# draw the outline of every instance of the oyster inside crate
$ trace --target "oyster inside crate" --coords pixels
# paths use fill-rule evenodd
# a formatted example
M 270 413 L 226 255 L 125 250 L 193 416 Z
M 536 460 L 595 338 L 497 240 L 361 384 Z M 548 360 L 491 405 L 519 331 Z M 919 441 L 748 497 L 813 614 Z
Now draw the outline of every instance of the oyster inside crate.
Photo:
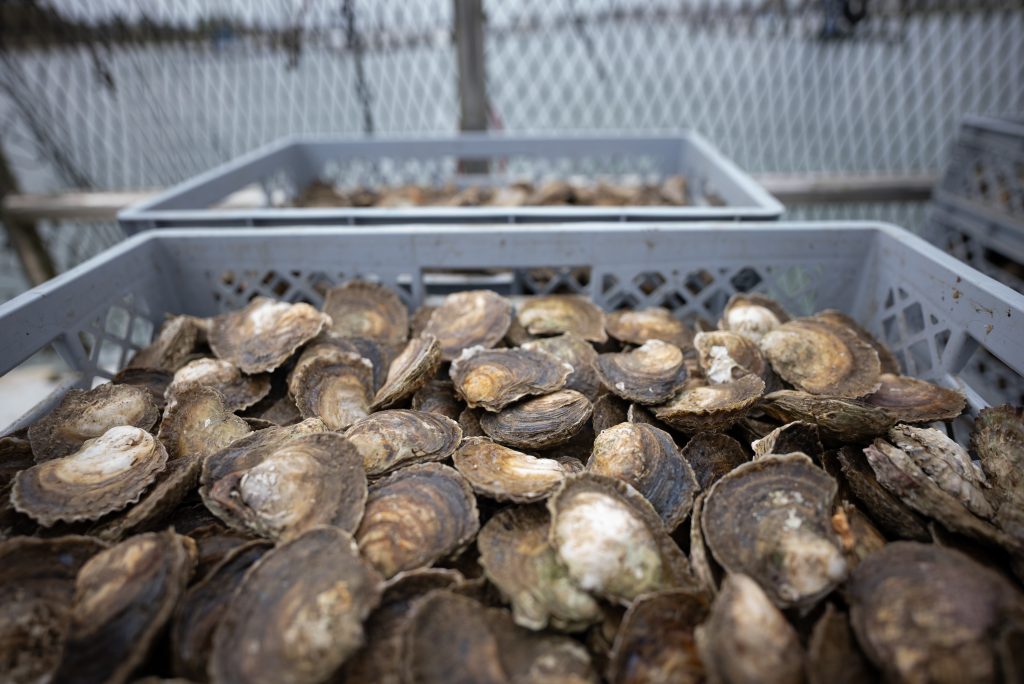
M 562 679 L 624 681 L 643 671 L 663 676 L 795 680 L 833 670 L 909 680 L 959 670 L 980 681 L 1012 673 L 1013 657 L 1001 645 L 1024 625 L 1024 599 L 1009 573 L 1021 566 L 1020 496 L 1015 477 L 1024 448 L 1020 408 L 986 409 L 971 440 L 981 468 L 944 432 L 921 425 L 958 416 L 968 399 L 958 391 L 899 375 L 900 361 L 855 321 L 839 311 L 819 311 L 839 264 L 787 265 L 768 249 L 726 265 L 633 268 L 624 249 L 613 273 L 604 262 L 482 275 L 493 288 L 460 292 L 451 274 L 344 272 L 219 266 L 189 287 L 217 289 L 205 304 L 161 323 L 151 345 L 121 352 L 128 365 L 111 383 L 70 395 L 25 433 L 5 438 L 3 447 L 21 466 L 11 485 L 13 538 L 0 545 L 0 558 L 15 584 L 56 615 L 70 599 L 75 621 L 47 624 L 65 647 L 36 650 L 25 666 L 63 678 L 88 664 L 114 677 L 155 672 L 146 655 L 168 623 L 174 674 L 195 679 L 275 681 L 301 667 L 305 681 L 376 681 L 388 677 L 509 681 L 542 665 Z M 907 282 L 889 284 L 878 306 L 883 338 L 895 341 L 907 367 L 934 372 L 957 337 Z M 105 312 L 97 340 L 130 338 L 138 304 L 154 292 L 142 286 L 119 305 L 126 322 Z M 76 559 L 63 576 L 33 585 L 35 562 L 60 555 Z M 943 617 L 967 610 L 976 618 L 950 650 Z M 120 657 L 95 663 L 95 636 L 119 629 L 130 638 L 102 646 Z M 142 616 L 128 628 L 102 600 L 115 595 Z M 466 646 L 458 651 L 435 648 L 439 629 Z M 291 656 L 308 635 L 331 646 Z M 119 423 L 91 440 L 98 418 Z M 97 455 L 121 466 L 96 474 Z M 522 296 L 537 290 L 601 293 Z M 889 609 L 897 600 L 909 607 L 903 618 Z M 35 537 L 42 530 L 88 536 Z

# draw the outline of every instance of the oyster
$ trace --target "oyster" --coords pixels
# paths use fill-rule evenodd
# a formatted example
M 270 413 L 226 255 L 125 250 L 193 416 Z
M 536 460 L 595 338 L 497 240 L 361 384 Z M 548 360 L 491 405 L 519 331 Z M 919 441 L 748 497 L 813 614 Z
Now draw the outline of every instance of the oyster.
M 66 456 L 80 449 L 85 441 L 99 437 L 112 428 L 120 426 L 130 426 L 150 431 L 160 416 L 160 412 L 147 390 L 133 386 L 108 383 L 87 391 L 76 389 L 69 390 L 55 409 L 28 429 L 28 437 L 37 464 Z
M 957 551 L 931 544 L 896 541 L 870 556 L 856 568 L 849 584 L 852 626 L 865 653 L 887 678 L 896 681 L 933 681 L 988 682 L 1000 679 L 1001 666 L 998 642 L 1002 632 L 1020 624 L 1024 609 L 1020 593 L 1007 579 Z
M 331 322 L 330 318 L 304 303 L 290 304 L 263 297 L 256 297 L 243 309 L 216 316 L 211 323 L 209 340 L 210 346 L 217 357 L 231 362 L 246 374 L 250 374 L 273 371 L 305 343 L 315 337 L 327 325 Z
M 669 434 L 648 424 L 625 422 L 600 432 L 593 444 L 593 451 L 586 467 L 587 472 L 619 479 L 631 485 L 649 501 L 663 521 L 667 530 L 671 531 L 689 516 L 694 497 L 699 488 L 695 475 Z
M 117 385 L 126 385 L 139 387 L 147 391 L 158 409 L 162 411 L 166 403 L 165 398 L 165 393 L 175 374 L 171 371 L 151 368 L 137 368 L 127 367 L 118 372 L 112 379 L 111 383 Z
M 681 387 L 687 376 L 682 352 L 677 346 L 658 340 L 651 340 L 628 352 L 601 354 L 598 358 L 598 374 L 603 383 L 611 392 L 624 399 L 645 404 L 661 404 L 672 398 Z
M 823 439 L 849 443 L 861 442 L 885 434 L 896 422 L 885 410 L 854 400 L 837 397 L 826 397 L 793 390 L 780 390 L 766 395 L 760 407 L 767 415 L 784 422 L 802 421 L 816 424 Z
M 587 298 L 575 295 L 547 295 L 528 298 L 518 306 L 517 317 L 522 326 L 531 334 L 540 336 L 557 335 L 570 332 L 588 341 L 601 343 L 607 340 L 605 329 L 605 317 L 603 311 Z
M 228 604 L 214 632 L 208 670 L 212 684 L 232 682 L 313 684 L 327 680 L 364 642 L 363 622 L 379 602 L 382 589 L 381 577 L 360 557 L 352 536 L 335 527 L 318 527 L 272 549 L 251 567 Z
M 92 557 L 80 570 L 75 582 L 75 594 L 71 609 L 71 622 L 60 663 L 52 679 L 56 682 L 126 682 L 134 669 L 144 661 L 151 646 L 170 617 L 176 603 L 184 592 L 195 566 L 196 552 L 194 543 L 188 538 L 167 531 L 135 536 Z
M 843 480 L 862 506 L 871 514 L 872 518 L 891 537 L 924 541 L 930 538 L 927 527 L 926 521 L 922 518 L 899 497 L 895 496 L 879 483 L 864 454 L 854 447 L 844 447 L 835 453 L 841 465 Z
M 422 336 L 433 313 L 439 307 L 424 305 L 418 307 L 414 312 L 410 320 L 410 337 L 418 337 Z
M 881 385 L 878 390 L 863 399 L 867 404 L 881 408 L 891 415 L 894 420 L 906 423 L 926 423 L 953 420 L 963 412 L 966 402 L 965 396 L 961 392 L 941 387 L 925 381 L 903 376 L 885 373 L 880 376 Z
M 449 380 L 439 379 L 432 379 L 413 394 L 411 405 L 413 410 L 433 413 L 447 417 L 457 421 L 464 407 L 456 395 L 453 383 Z
M 68 629 L 76 576 L 80 568 L 93 556 L 105 548 L 105 544 L 87 537 L 67 536 L 50 539 L 16 537 L 0 544 L 0 674 L 4 682 L 11 684 L 45 683 L 51 681 L 51 676 L 58 663 Z
M 451 456 L 462 439 L 462 430 L 456 422 L 446 417 L 431 413 L 400 409 L 376 412 L 350 426 L 344 435 L 358 452 L 367 476 L 379 476 L 410 464 L 445 460 Z
M 699 386 L 682 390 L 667 403 L 654 407 L 654 415 L 672 427 L 687 432 L 695 432 L 705 430 L 724 430 L 741 418 L 762 398 L 765 386 L 763 380 L 754 375 L 746 375 L 735 381 L 709 386 Z
M 877 681 L 877 674 L 858 646 L 846 615 L 828 604 L 823 614 L 814 625 L 808 648 L 806 664 L 809 684 L 856 684 Z
M 814 317 L 825 322 L 847 327 L 852 331 L 862 340 L 870 345 L 878 354 L 882 373 L 899 375 L 900 371 L 899 362 L 889 349 L 861 326 L 851 317 L 846 314 L 834 309 L 827 309 L 817 313 Z
M 692 349 L 694 341 L 694 333 L 684 322 L 676 318 L 670 310 L 658 306 L 639 310 L 621 310 L 606 315 L 605 327 L 608 334 L 615 339 L 625 344 L 641 345 L 651 340 L 660 340 L 673 345 L 684 351 Z
M 705 681 L 704 666 L 697 651 L 694 630 L 708 615 L 710 606 L 708 598 L 702 593 L 686 590 L 670 590 L 640 596 L 628 608 L 617 631 L 606 673 L 607 680 L 615 684 L 637 684 L 651 682 L 701 683 Z
M 463 438 L 467 437 L 486 436 L 480 425 L 481 414 L 485 413 L 481 410 L 473 409 L 466 407 L 460 414 L 458 420 L 460 427 L 463 431 Z
M 693 342 L 698 353 L 701 367 L 710 384 L 717 384 L 734 380 L 751 373 L 758 376 L 768 384 L 773 380 L 770 366 L 756 343 L 739 333 L 727 331 L 698 332 Z
M 240 411 L 258 402 L 271 391 L 270 379 L 268 375 L 242 375 L 241 371 L 228 361 L 209 358 L 200 358 L 186 364 L 176 371 L 165 395 L 168 401 L 173 402 L 176 395 L 183 390 L 199 386 L 211 386 L 218 390 L 224 398 L 227 409 L 231 411 Z
M 480 417 L 480 428 L 495 441 L 516 448 L 547 448 L 568 442 L 586 425 L 592 415 L 592 404 L 581 394 L 572 390 L 561 390 L 551 394 L 524 400 L 505 409 L 499 413 L 487 413 Z
M 460 356 L 463 350 L 476 346 L 491 348 L 503 339 L 512 319 L 512 304 L 504 298 L 489 290 L 475 290 L 448 295 L 440 306 L 434 310 L 422 332 L 423 336 L 433 336 L 440 342 L 443 361 L 451 361 Z
M 831 522 L 832 508 L 837 486 L 834 480 L 801 453 L 763 458 L 740 466 L 720 479 L 710 490 L 705 501 L 701 524 L 706 542 L 717 562 L 728 572 L 748 575 L 757 581 L 775 604 L 781 607 L 807 607 L 833 590 L 847 575 L 847 565 Z
M 99 437 L 85 441 L 77 451 L 67 456 L 47 461 L 17 473 L 13 483 L 11 499 L 15 509 L 28 515 L 47 528 L 59 521 L 71 522 L 96 519 L 109 512 L 121 509 L 136 501 L 166 466 L 168 455 L 162 444 L 150 434 L 136 427 L 121 426 L 111 428 Z
M 332 430 L 342 430 L 370 414 L 373 397 L 372 363 L 356 353 L 346 352 L 330 346 L 319 346 L 304 353 L 289 379 L 289 393 L 304 418 L 318 417 Z
M 755 459 L 774 454 L 778 455 L 797 452 L 803 453 L 816 460 L 820 461 L 824 449 L 821 443 L 819 430 L 816 424 L 800 421 L 793 421 L 773 430 L 764 437 L 751 443 Z
M 789 321 L 767 333 L 760 341 L 760 348 L 778 375 L 798 389 L 812 394 L 856 398 L 873 393 L 880 388 L 880 362 L 877 352 L 847 327 L 813 317 Z
M 173 372 L 177 370 L 195 350 L 199 343 L 206 335 L 206 321 L 190 316 L 183 315 L 171 317 L 164 321 L 156 338 L 146 347 L 136 352 L 127 364 L 127 368 L 137 368 L 158 369 Z
M 722 330 L 737 332 L 757 344 L 766 334 L 790 320 L 789 316 L 779 304 L 769 297 L 754 293 L 737 293 L 730 298 L 725 307 L 718 326 Z
M 996 509 L 993 521 L 1006 532 L 1020 542 L 1024 542 L 1024 423 L 1022 419 L 1024 409 L 1007 406 L 982 409 L 977 418 L 971 437 L 971 446 L 980 458 L 981 466 L 991 486 L 988 497 Z
M 631 486 L 617 479 L 586 473 L 567 478 L 564 484 L 547 502 L 552 518 L 549 540 L 559 559 L 567 568 L 570 576 L 581 589 L 626 605 L 640 594 L 672 587 L 689 586 L 693 583 L 685 556 L 665 530 L 663 522 L 649 502 Z
M 363 556 L 388 579 L 402 571 L 425 567 L 458 551 L 471 541 L 479 529 L 479 516 L 474 495 L 467 481 L 455 469 L 436 463 L 425 463 L 403 468 L 371 485 L 362 521 L 355 536 Z
M 701 490 L 705 491 L 724 475 L 751 459 L 739 442 L 725 434 L 713 432 L 698 432 L 690 439 L 682 450 L 682 456 L 689 464 L 694 472 Z
M 436 339 L 431 337 L 419 337 L 411 339 L 403 350 L 391 363 L 384 384 L 375 395 L 372 408 L 390 407 L 412 395 L 425 385 L 436 374 L 441 362 L 441 349 Z
M 851 503 L 844 500 L 839 503 L 836 511 L 832 517 L 832 527 L 840 541 L 850 569 L 854 568 L 866 557 L 883 547 L 888 542 L 866 515 L 862 513 Z
M 524 396 L 547 394 L 562 388 L 573 368 L 548 352 L 519 349 L 502 349 L 488 350 L 481 347 L 465 349 L 451 364 L 450 376 L 457 391 L 471 408 L 481 408 L 495 413 Z
M 592 418 L 592 423 L 595 434 L 620 423 L 628 421 L 629 410 L 630 406 L 617 396 L 610 394 L 603 394 L 593 403 Z
M 543 629 L 550 624 L 554 628 L 567 631 L 577 631 L 600 620 L 601 612 L 597 601 L 573 583 L 548 541 L 548 535 L 551 524 L 549 513 L 542 505 L 508 507 L 500 511 L 483 526 L 477 540 L 481 564 L 488 579 L 498 588 L 511 604 L 514 621 L 521 626 L 535 630 Z
M 225 406 L 223 396 L 214 388 L 201 386 L 180 392 L 174 404 L 167 409 L 157 437 L 165 447 L 171 460 L 183 458 L 199 462 L 208 455 L 253 431 L 245 421 L 228 410 Z
M 574 639 L 548 632 L 541 633 L 528 630 L 516 625 L 507 610 L 494 608 L 485 609 L 484 616 L 488 621 L 490 630 L 497 640 L 499 658 L 511 684 L 600 684 L 600 679 L 591 662 L 590 656 L 586 649 Z
M 206 680 L 206 669 L 212 645 L 213 634 L 223 612 L 248 569 L 273 546 L 268 542 L 261 540 L 245 543 L 233 549 L 201 580 L 188 589 L 176 607 L 170 629 L 171 652 L 175 674 L 198 682 Z
M 566 380 L 565 388 L 578 391 L 592 401 L 596 400 L 601 389 L 601 383 L 596 371 L 598 355 L 591 344 L 572 332 L 556 336 L 540 338 L 523 343 L 522 348 L 528 350 L 536 350 L 550 353 L 562 361 L 569 364 L 573 369 Z
M 344 337 L 360 337 L 387 342 L 404 343 L 408 336 L 409 326 L 408 309 L 401 299 L 391 288 L 375 283 L 355 280 L 327 291 L 322 309 L 331 319 L 330 328 L 333 332 Z
M 200 492 L 208 508 L 229 526 L 273 540 L 289 540 L 318 525 L 329 524 L 351 533 L 359 525 L 367 495 L 366 479 L 360 455 L 349 441 L 337 433 L 296 434 L 286 428 L 269 428 L 237 441 L 206 458 L 203 464 Z
M 521 503 L 533 502 L 545 499 L 560 485 L 568 473 L 565 466 L 558 461 L 548 458 L 539 458 L 499 445 L 485 437 L 470 437 L 463 440 L 453 457 L 455 468 L 463 475 L 478 494 L 500 501 L 511 501 Z
M 691 569 L 697 585 L 711 597 L 717 592 L 720 568 L 714 567 L 710 559 L 700 522 L 703 511 L 705 492 L 695 496 L 690 527 L 690 557 Z
M 697 628 L 695 633 L 699 654 L 711 681 L 739 684 L 801 684 L 804 680 L 804 656 L 797 633 L 754 580 L 743 574 L 730 574 L 725 579 L 712 607 L 709 619 Z

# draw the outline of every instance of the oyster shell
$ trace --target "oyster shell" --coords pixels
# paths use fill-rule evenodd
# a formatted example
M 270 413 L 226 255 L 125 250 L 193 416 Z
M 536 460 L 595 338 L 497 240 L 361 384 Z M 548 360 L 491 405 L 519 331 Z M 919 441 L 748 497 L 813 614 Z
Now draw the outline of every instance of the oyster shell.
M 126 682 L 135 668 L 143 662 L 156 638 L 169 618 L 176 603 L 184 592 L 194 568 L 196 559 L 195 545 L 189 538 L 167 531 L 136 536 L 93 556 L 80 570 L 75 582 L 75 594 L 71 609 L 71 622 L 60 663 L 52 679 L 56 682 Z
M 391 363 L 384 384 L 375 395 L 372 408 L 384 408 L 392 406 L 412 395 L 425 385 L 436 373 L 441 363 L 441 349 L 436 339 L 431 337 L 418 337 L 412 339 Z
M 603 311 L 587 298 L 575 295 L 547 295 L 528 298 L 518 306 L 517 317 L 520 323 L 530 334 L 542 336 L 555 335 L 571 332 L 588 341 L 601 343 L 607 340 L 605 329 L 605 317 Z
M 206 458 L 203 464 L 200 492 L 207 507 L 230 527 L 274 540 L 289 540 L 318 525 L 329 524 L 351 533 L 358 527 L 367 495 L 366 478 L 359 453 L 348 440 L 336 433 L 295 434 L 286 428 L 269 428 L 237 441 Z
M 864 454 L 856 447 L 844 447 L 835 453 L 841 465 L 843 480 L 862 506 L 870 513 L 873 520 L 891 537 L 924 541 L 930 538 L 926 521 L 922 518 L 899 497 L 895 496 L 879 483 Z
M 846 615 L 829 603 L 823 614 L 814 625 L 808 647 L 806 664 L 809 684 L 850 684 L 867 683 L 877 681 L 878 676 L 858 646 Z
M 685 556 L 665 530 L 663 522 L 649 502 L 631 486 L 620 480 L 587 473 L 567 477 L 564 484 L 547 502 L 552 518 L 549 541 L 574 582 L 583 590 L 626 605 L 640 594 L 672 587 L 691 586 L 693 582 Z
M 449 294 L 440 306 L 433 311 L 422 333 L 437 338 L 441 346 L 443 361 L 451 361 L 460 356 L 463 350 L 476 346 L 487 348 L 495 347 L 504 337 L 512 319 L 512 306 L 510 302 L 492 291 L 476 290 Z
M 224 398 L 227 409 L 233 412 L 242 410 L 258 402 L 270 392 L 271 386 L 269 375 L 243 375 L 239 369 L 228 361 L 209 358 L 200 358 L 187 363 L 176 371 L 165 395 L 169 402 L 173 402 L 178 392 L 198 386 L 211 386 L 218 390 Z
M 798 452 L 803 453 L 820 462 L 824 449 L 821 443 L 819 430 L 816 424 L 802 421 L 794 421 L 774 429 L 764 437 L 751 443 L 755 459 L 774 454 L 784 454 Z
M 578 391 L 592 401 L 596 400 L 601 390 L 601 382 L 596 371 L 598 355 L 591 344 L 573 333 L 565 333 L 557 336 L 540 338 L 523 343 L 522 348 L 528 350 L 537 350 L 550 353 L 573 368 L 566 381 L 565 388 Z
M 709 430 L 724 430 L 741 418 L 762 398 L 765 386 L 763 381 L 755 375 L 746 375 L 735 381 L 709 386 L 698 386 L 682 390 L 667 403 L 654 407 L 654 415 L 671 427 L 687 432 L 693 432 Z
M 855 333 L 859 338 L 870 345 L 878 354 L 882 373 L 899 375 L 900 371 L 899 362 L 889 349 L 861 326 L 851 317 L 840 311 L 832 309 L 826 309 L 815 314 L 815 318 L 830 323 L 845 326 Z
M 379 476 L 410 464 L 445 460 L 452 455 L 462 439 L 462 428 L 454 421 L 438 414 L 401 409 L 376 412 L 350 426 L 345 434 L 360 456 L 366 475 Z
M 728 682 L 732 684 L 801 684 L 804 680 L 804 656 L 797 633 L 754 580 L 743 574 L 730 574 L 725 579 L 712 607 L 709 619 L 697 628 L 695 633 L 699 654 L 709 675 L 709 681 Z
M 85 441 L 77 451 L 67 456 L 47 461 L 17 473 L 11 492 L 11 499 L 15 509 L 28 515 L 47 528 L 59 521 L 71 522 L 96 519 L 107 513 L 117 510 L 137 501 L 145 490 L 165 467 L 168 456 L 162 444 L 150 434 L 136 427 L 120 426 L 111 428 L 99 437 Z
M 877 352 L 846 326 L 811 317 L 789 321 L 767 333 L 760 341 L 760 348 L 777 374 L 799 390 L 818 395 L 857 398 L 873 393 L 879 389 L 880 363 Z
M 608 334 L 615 339 L 625 344 L 641 345 L 651 340 L 659 340 L 674 345 L 684 351 L 691 349 L 694 343 L 694 333 L 684 322 L 676 318 L 669 309 L 661 307 L 653 307 L 637 310 L 620 310 L 606 315 L 605 327 Z
M 415 337 L 422 336 L 433 313 L 439 307 L 424 304 L 418 307 L 414 312 L 410 320 L 410 336 Z
M 180 393 L 176 398 L 174 405 L 167 408 L 157 437 L 166 449 L 170 460 L 183 458 L 199 462 L 208 455 L 253 432 L 245 421 L 228 410 L 225 405 L 223 397 L 215 388 L 200 386 Z
M 444 416 L 457 421 L 464 407 L 456 395 L 453 382 L 443 379 L 432 379 L 415 393 L 412 398 L 411 405 L 413 410 L 433 413 Z
M 480 425 L 481 414 L 485 413 L 481 410 L 472 409 L 467 407 L 459 414 L 458 422 L 463 432 L 463 438 L 469 437 L 486 436 Z
M 332 527 L 318 527 L 272 549 L 251 567 L 228 604 L 214 632 L 208 670 L 212 684 L 231 682 L 312 684 L 327 680 L 364 642 L 363 622 L 380 601 L 382 579 L 359 555 L 355 542 L 345 531 Z
M 615 478 L 630 484 L 650 502 L 663 521 L 667 530 L 671 531 L 689 516 L 694 497 L 699 487 L 694 473 L 669 434 L 651 425 L 625 422 L 602 431 L 594 441 L 592 453 L 586 467 L 586 472 Z
M 897 421 L 907 423 L 926 423 L 952 420 L 962 413 L 966 404 L 965 396 L 961 392 L 941 387 L 925 381 L 904 376 L 883 373 L 880 377 L 881 385 L 878 390 L 863 399 L 867 404 L 881 408 L 890 414 Z
M 789 314 L 775 301 L 766 296 L 755 293 L 737 293 L 730 298 L 725 307 L 718 326 L 722 330 L 737 332 L 757 344 L 769 332 L 790 320 Z
M 603 394 L 593 403 L 592 418 L 592 424 L 595 434 L 615 425 L 628 421 L 629 410 L 630 406 L 617 396 L 610 394 Z
M 849 443 L 863 442 L 884 434 L 895 424 L 895 420 L 885 410 L 854 400 L 835 397 L 826 397 L 793 390 L 780 390 L 766 395 L 760 407 L 768 415 L 783 422 L 803 421 L 816 424 L 824 440 Z
M 548 458 L 539 458 L 500 445 L 485 437 L 470 437 L 463 440 L 453 457 L 455 468 L 463 475 L 478 494 L 500 501 L 511 501 L 521 503 L 535 502 L 547 498 L 562 482 L 567 474 L 566 467 L 558 461 Z
M 837 489 L 836 482 L 801 453 L 764 458 L 738 467 L 715 483 L 706 496 L 701 524 L 706 542 L 717 562 L 728 572 L 748 575 L 758 582 L 774 603 L 780 607 L 810 606 L 846 578 L 848 568 L 831 523 L 832 508 Z
M 217 357 L 231 362 L 243 372 L 249 374 L 273 371 L 305 343 L 315 337 L 325 326 L 330 324 L 331 319 L 305 303 L 290 304 L 263 297 L 255 297 L 245 308 L 215 317 L 211 323 L 209 340 L 210 346 Z
M 331 319 L 330 328 L 333 332 L 344 337 L 362 337 L 387 342 L 404 343 L 408 337 L 409 325 L 408 309 L 399 296 L 390 288 L 376 283 L 354 280 L 327 291 L 322 309 Z
M 597 367 L 600 379 L 611 392 L 624 399 L 645 404 L 659 404 L 670 400 L 681 387 L 687 376 L 682 352 L 677 346 L 658 340 L 651 340 L 628 352 L 600 354 Z
M 551 523 L 548 511 L 541 505 L 507 507 L 497 513 L 483 526 L 477 539 L 481 564 L 488 579 L 498 588 L 511 604 L 514 622 L 531 630 L 540 630 L 548 626 L 565 631 L 577 631 L 601 619 L 601 610 L 596 600 L 575 585 L 547 541 Z
M 752 372 L 770 385 L 773 379 L 770 366 L 756 343 L 738 333 L 729 331 L 699 332 L 692 341 L 698 353 L 701 367 L 710 384 L 717 384 L 734 380 Z
M 531 631 L 516 625 L 507 610 L 494 608 L 485 609 L 484 617 L 488 620 L 491 632 L 497 640 L 499 658 L 511 684 L 600 684 L 600 679 L 592 665 L 590 656 L 584 647 L 575 640 L 566 636 Z
M 403 468 L 371 485 L 362 521 L 355 536 L 362 554 L 386 579 L 395 576 L 398 572 L 430 566 L 437 561 L 453 554 L 470 542 L 479 530 L 479 516 L 474 495 L 467 481 L 453 468 L 436 463 L 424 463 Z
M 127 368 L 139 368 L 158 369 L 173 372 L 177 370 L 195 350 L 201 340 L 206 337 L 206 321 L 190 316 L 183 315 L 169 317 L 162 325 L 155 339 L 146 347 L 136 352 L 127 364 Z
M 108 383 L 87 391 L 76 389 L 69 390 L 55 409 L 28 428 L 28 437 L 37 463 L 67 456 L 80 449 L 86 440 L 98 438 L 112 428 L 120 426 L 130 426 L 149 431 L 159 418 L 160 412 L 147 390 L 133 386 Z
M 147 390 L 158 410 L 162 411 L 166 403 L 164 395 L 174 375 L 172 371 L 152 368 L 134 368 L 128 367 L 121 370 L 112 378 L 111 383 L 117 385 L 126 385 L 138 387 Z
M 933 681 L 988 682 L 1000 679 L 998 641 L 1001 633 L 1021 620 L 1023 603 L 1019 591 L 1005 578 L 957 551 L 931 544 L 896 541 L 870 556 L 856 568 L 849 584 L 852 626 L 865 653 L 887 678 L 896 681 Z
M 1024 409 L 1007 406 L 982 409 L 977 418 L 971 436 L 971 446 L 980 458 L 981 466 L 991 486 L 987 498 L 997 508 L 993 520 L 998 526 L 1020 542 L 1024 542 L 1024 424 L 1022 420 Z
M 704 499 L 707 494 L 702 493 L 695 497 L 690 527 L 690 556 L 691 570 L 696 581 L 697 586 L 710 596 L 717 593 L 719 578 L 721 573 L 720 568 L 714 567 L 710 559 L 700 522 L 703 513 Z
M 0 543 L 0 672 L 5 683 L 12 684 L 45 683 L 51 681 L 52 672 L 57 667 L 69 625 L 76 576 L 80 568 L 93 556 L 105 548 L 105 544 L 87 537 L 67 536 L 50 539 L 19 537 Z
M 508 407 L 499 413 L 487 413 L 480 417 L 480 426 L 484 433 L 495 441 L 516 448 L 547 448 L 566 443 L 585 427 L 592 414 L 592 404 L 581 394 L 572 390 L 561 390 L 551 394 L 527 399 Z
M 369 414 L 373 398 L 372 363 L 356 353 L 346 352 L 330 346 L 319 346 L 304 353 L 289 379 L 289 393 L 304 418 L 318 417 L 332 430 L 343 430 Z
M 698 624 L 704 621 L 709 612 L 710 603 L 705 594 L 688 590 L 671 590 L 639 596 L 628 608 L 617 631 L 606 673 L 607 680 L 614 684 L 626 684 L 654 682 L 666 682 L 699 684 L 705 681 L 704 666 L 697 651 L 694 631 Z
M 451 365 L 450 376 L 457 391 L 470 408 L 481 408 L 495 413 L 524 396 L 547 394 L 562 388 L 573 368 L 548 352 L 519 349 L 502 349 L 488 350 L 481 347 L 466 349 Z
M 175 674 L 198 682 L 206 680 L 206 669 L 212 646 L 213 634 L 223 612 L 248 569 L 273 546 L 268 542 L 260 540 L 246 543 L 233 549 L 197 583 L 190 587 L 176 607 L 170 629 L 171 652 Z
M 739 442 L 725 434 L 713 432 L 697 432 L 687 443 L 681 452 L 683 457 L 691 467 L 701 490 L 706 491 L 723 476 L 740 465 L 749 461 L 750 457 Z

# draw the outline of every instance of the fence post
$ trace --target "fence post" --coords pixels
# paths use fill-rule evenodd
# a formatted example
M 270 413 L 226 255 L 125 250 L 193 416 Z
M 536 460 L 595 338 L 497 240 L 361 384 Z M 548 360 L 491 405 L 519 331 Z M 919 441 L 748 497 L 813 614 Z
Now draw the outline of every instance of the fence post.
M 24 273 L 31 286 L 40 284 L 53 277 L 56 273 L 52 259 L 40 237 L 34 221 L 7 217 L 0 208 L 0 218 L 6 230 L 7 237 L 21 264 Z M 4 197 L 19 191 L 17 179 L 8 162 L 2 146 L 0 146 L 0 207 Z
M 454 34 L 457 56 L 459 101 L 460 105 L 460 131 L 487 131 L 487 119 L 486 75 L 484 49 L 484 16 L 482 0 L 453 0 Z M 475 159 L 462 159 L 459 164 L 464 173 L 487 173 L 488 167 L 485 160 Z

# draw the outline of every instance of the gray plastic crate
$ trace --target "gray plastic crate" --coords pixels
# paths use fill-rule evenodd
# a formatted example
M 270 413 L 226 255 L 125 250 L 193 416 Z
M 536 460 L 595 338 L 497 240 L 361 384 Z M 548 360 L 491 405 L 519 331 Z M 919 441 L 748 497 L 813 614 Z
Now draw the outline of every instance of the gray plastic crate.
M 118 219 L 129 233 L 153 228 L 184 227 L 392 224 L 419 222 L 472 223 L 612 220 L 617 221 L 768 220 L 780 217 L 784 206 L 694 131 L 661 136 L 606 134 L 599 136 L 516 136 L 469 134 L 443 138 L 350 139 L 308 136 L 287 138 L 221 166 L 173 188 L 152 199 L 121 212 Z M 685 175 L 693 203 L 677 207 L 589 207 L 581 206 L 501 207 L 332 208 L 289 208 L 281 206 L 317 179 L 345 186 L 391 186 L 411 183 L 435 186 L 453 182 L 460 184 L 500 185 L 520 180 L 538 181 L 576 177 L 599 180 L 657 180 L 676 174 Z M 262 207 L 245 209 L 215 208 L 228 197 L 246 189 L 254 189 Z M 460 174 L 460 162 L 487 161 L 488 174 Z M 721 207 L 712 203 L 712 195 L 722 200 Z
M 728 297 L 738 291 L 761 291 L 777 298 L 797 316 L 831 306 L 848 312 L 886 342 L 899 357 L 907 373 L 964 389 L 973 410 L 1005 398 L 985 382 L 995 376 L 963 373 L 979 353 L 1013 379 L 1024 377 L 1024 296 L 971 269 L 904 230 L 883 223 L 732 223 L 701 224 L 593 224 L 498 226 L 268 229 L 206 229 L 154 231 L 130 239 L 109 251 L 0 307 L 0 373 L 5 373 L 41 349 L 53 346 L 80 375 L 78 384 L 86 387 L 113 375 L 137 348 L 148 343 L 166 313 L 207 316 L 245 304 L 254 294 L 320 304 L 325 288 L 358 276 L 393 285 L 410 306 L 451 290 L 487 286 L 508 294 L 583 292 L 605 307 L 665 305 L 683 318 L 716 321 Z M 26 423 L 57 400 L 53 397 L 20 421 Z

